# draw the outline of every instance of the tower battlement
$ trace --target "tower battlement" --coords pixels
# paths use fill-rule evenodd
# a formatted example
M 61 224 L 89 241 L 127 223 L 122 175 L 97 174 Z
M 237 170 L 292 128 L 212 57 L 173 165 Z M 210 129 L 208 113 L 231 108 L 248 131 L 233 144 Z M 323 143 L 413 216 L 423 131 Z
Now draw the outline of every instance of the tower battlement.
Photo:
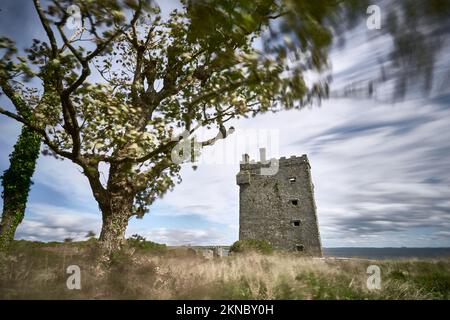
M 266 168 L 275 165 L 279 167 L 284 167 L 307 164 L 310 167 L 309 161 L 307 156 L 308 155 L 304 154 L 301 156 L 282 157 L 278 159 L 272 159 L 264 161 L 258 160 L 260 161 L 255 161 L 250 159 L 247 155 L 243 155 L 243 159 L 240 164 L 240 171 L 247 170 L 257 170 L 261 168 Z
M 237 183 L 240 187 L 240 225 L 239 236 L 240 240 L 251 239 L 265 240 L 271 243 L 273 247 L 277 249 L 301 251 L 314 256 L 322 256 L 322 251 L 314 197 L 314 188 L 311 177 L 311 167 L 307 155 L 286 157 L 275 159 L 267 160 L 265 156 L 265 149 L 260 149 L 260 162 L 252 161 L 247 154 L 243 155 L 243 159 L 240 165 L 240 172 L 236 175 Z M 261 174 L 262 168 L 275 167 L 273 174 L 267 175 Z

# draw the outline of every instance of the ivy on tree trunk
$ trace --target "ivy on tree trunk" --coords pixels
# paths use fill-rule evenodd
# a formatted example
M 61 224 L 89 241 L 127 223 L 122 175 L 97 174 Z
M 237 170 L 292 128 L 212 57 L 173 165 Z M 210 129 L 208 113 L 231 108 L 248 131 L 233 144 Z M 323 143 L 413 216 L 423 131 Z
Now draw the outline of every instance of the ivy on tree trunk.
M 2 180 L 3 191 L 2 195 L 3 201 L 3 212 L 0 224 L 0 251 L 7 250 L 13 239 L 18 226 L 24 218 L 25 210 L 30 188 L 32 183 L 31 179 L 35 169 L 37 159 L 39 155 L 41 140 L 40 136 L 30 128 L 23 126 L 21 133 L 10 156 L 10 167 L 6 170 L 1 178 Z

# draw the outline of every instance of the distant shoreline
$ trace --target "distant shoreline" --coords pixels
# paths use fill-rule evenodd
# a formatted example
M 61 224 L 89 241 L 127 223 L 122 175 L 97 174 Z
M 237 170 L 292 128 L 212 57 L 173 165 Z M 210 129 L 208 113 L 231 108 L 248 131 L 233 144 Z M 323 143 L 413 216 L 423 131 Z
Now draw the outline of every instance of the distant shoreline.
M 323 247 L 323 256 L 327 258 L 351 258 L 374 259 L 380 259 L 384 260 L 389 259 L 407 259 L 418 258 L 416 259 L 450 258 L 450 247 Z M 215 247 L 220 247 L 226 250 L 230 249 L 230 246 L 224 245 L 203 245 L 205 246 L 197 245 L 187 245 L 183 246 L 168 246 L 168 248 L 185 247 L 189 247 L 199 249 L 211 249 Z
M 378 259 L 407 259 L 416 258 L 420 259 L 441 258 L 450 258 L 450 247 L 444 247 L 437 248 L 427 247 L 422 248 L 412 247 L 386 247 L 382 248 L 368 247 L 334 247 L 332 248 L 323 248 L 324 256 L 327 257 L 340 257 L 355 258 Z

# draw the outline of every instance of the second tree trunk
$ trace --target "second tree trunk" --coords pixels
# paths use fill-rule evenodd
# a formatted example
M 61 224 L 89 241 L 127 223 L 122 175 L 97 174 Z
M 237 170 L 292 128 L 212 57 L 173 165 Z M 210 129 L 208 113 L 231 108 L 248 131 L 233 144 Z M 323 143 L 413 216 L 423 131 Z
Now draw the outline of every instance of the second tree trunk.
M 31 183 L 31 179 L 35 169 L 37 159 L 39 155 L 41 141 L 40 136 L 28 128 L 24 126 L 11 154 L 10 159 L 10 167 L 4 173 L 2 177 L 3 195 L 3 212 L 0 224 L 0 251 L 7 250 L 14 237 L 17 228 L 23 219 Z

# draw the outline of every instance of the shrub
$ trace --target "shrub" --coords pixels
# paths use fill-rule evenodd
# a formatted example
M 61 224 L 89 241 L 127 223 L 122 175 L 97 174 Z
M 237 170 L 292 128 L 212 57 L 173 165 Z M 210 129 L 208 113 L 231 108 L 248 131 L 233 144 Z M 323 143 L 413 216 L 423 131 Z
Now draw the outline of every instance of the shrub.
M 165 244 L 161 244 L 146 240 L 147 239 L 137 234 L 136 234 L 127 239 L 127 244 L 128 246 L 137 250 L 141 250 L 150 251 L 158 253 L 164 253 L 168 250 Z
M 230 251 L 230 252 L 234 253 L 251 252 L 259 252 L 264 254 L 268 254 L 272 253 L 273 249 L 271 244 L 268 241 L 264 240 L 253 239 L 249 239 L 247 240 L 241 240 L 237 241 L 231 246 Z

